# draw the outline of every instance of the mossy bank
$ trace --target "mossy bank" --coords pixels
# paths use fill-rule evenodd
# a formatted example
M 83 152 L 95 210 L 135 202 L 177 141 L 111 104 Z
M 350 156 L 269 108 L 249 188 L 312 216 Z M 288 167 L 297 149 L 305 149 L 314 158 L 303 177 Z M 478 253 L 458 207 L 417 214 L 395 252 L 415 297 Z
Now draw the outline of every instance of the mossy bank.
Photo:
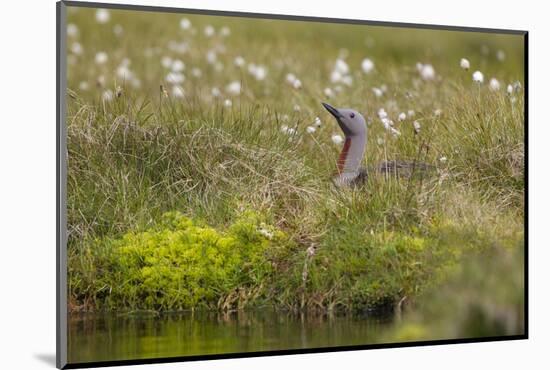
M 138 12 L 110 11 L 109 20 L 98 24 L 91 9 L 76 9 L 68 13 L 67 192 L 69 308 L 73 311 L 194 310 L 200 309 L 233 310 L 267 305 L 287 310 L 332 311 L 367 311 L 382 307 L 401 307 L 445 286 L 466 258 L 489 253 L 514 253 L 524 247 L 524 161 L 523 40 L 520 36 L 306 22 L 197 16 Z M 386 176 L 371 176 L 361 188 L 338 188 L 331 182 L 341 145 L 331 137 L 342 132 L 321 104 L 358 109 L 368 122 L 368 144 L 363 166 L 390 159 L 416 160 L 429 163 L 435 168 L 429 175 L 409 180 Z M 383 110 L 399 135 L 386 129 L 379 117 Z M 472 71 L 480 69 L 486 80 L 472 81 Z M 461 69 L 459 60 L 467 57 L 472 70 Z M 509 264 L 510 276 L 523 267 Z M 507 271 L 487 271 L 493 278 Z

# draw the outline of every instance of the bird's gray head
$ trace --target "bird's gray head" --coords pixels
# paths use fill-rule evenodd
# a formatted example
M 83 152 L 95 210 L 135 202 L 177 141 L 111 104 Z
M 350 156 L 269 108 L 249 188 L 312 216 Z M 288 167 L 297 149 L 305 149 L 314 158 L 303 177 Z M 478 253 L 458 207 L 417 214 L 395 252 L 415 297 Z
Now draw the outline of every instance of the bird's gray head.
M 338 183 L 345 183 L 356 178 L 360 172 L 360 167 L 365 150 L 367 135 L 367 127 L 364 117 L 358 112 L 352 109 L 341 108 L 337 109 L 326 103 L 322 103 L 326 110 L 333 115 L 345 136 L 345 141 L 337 162 L 337 175 Z
M 366 136 L 366 132 L 367 128 L 365 119 L 360 113 L 352 109 L 346 108 L 335 108 L 330 105 L 326 103 L 322 103 L 326 110 L 334 116 L 338 124 L 347 138 L 359 136 L 363 137 Z

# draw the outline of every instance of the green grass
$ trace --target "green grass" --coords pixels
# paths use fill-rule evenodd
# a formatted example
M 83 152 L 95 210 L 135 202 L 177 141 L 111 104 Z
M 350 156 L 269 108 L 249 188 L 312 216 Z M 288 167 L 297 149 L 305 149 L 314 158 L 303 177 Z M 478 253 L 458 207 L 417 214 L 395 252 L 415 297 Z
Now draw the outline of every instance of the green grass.
M 69 22 L 79 26 L 79 36 L 70 38 L 69 45 L 78 40 L 84 50 L 80 56 L 69 53 L 67 122 L 68 172 L 69 293 L 71 309 L 162 310 L 208 307 L 225 309 L 267 304 L 290 309 L 333 310 L 364 310 L 415 299 L 428 289 L 437 289 L 465 256 L 490 250 L 511 251 L 523 247 L 524 169 L 524 105 L 522 91 L 506 94 L 506 85 L 523 79 L 523 39 L 519 36 L 342 25 L 197 16 L 189 16 L 197 34 L 179 29 L 180 15 L 112 11 L 109 24 L 96 25 L 92 9 L 69 12 Z M 211 239 L 188 243 L 196 231 L 178 230 L 178 240 L 168 243 L 174 230 L 164 224 L 163 215 L 174 211 L 219 238 L 234 238 L 236 251 L 241 245 L 231 231 L 249 211 L 258 219 L 247 224 L 256 235 L 262 223 L 285 238 L 275 242 L 266 239 L 253 259 L 259 266 L 271 266 L 255 279 L 238 261 L 221 268 L 222 277 L 209 279 L 204 259 L 186 263 L 176 257 L 160 262 L 134 263 L 121 269 L 121 252 L 132 245 L 141 262 L 157 255 L 155 243 L 185 253 L 197 253 L 212 244 Z M 370 123 L 365 166 L 387 159 L 417 159 L 433 164 L 438 170 L 420 180 L 371 177 L 365 187 L 338 190 L 331 181 L 340 147 L 330 140 L 340 129 L 319 102 L 358 109 Z M 354 81 L 328 100 L 322 91 L 327 87 L 338 89 L 328 78 L 336 60 L 344 51 Z M 160 61 L 165 55 L 185 62 L 184 98 L 175 97 Z M 238 54 L 248 62 L 266 66 L 268 73 L 264 81 L 256 81 L 247 71 L 232 64 Z M 165 262 L 169 268 L 162 273 L 170 290 L 147 282 L 143 268 L 161 268 Z M 396 138 L 386 133 L 376 113 L 383 106 L 403 135 Z M 139 88 L 115 74 L 124 58 L 131 60 L 130 69 L 140 80 Z M 231 36 L 206 38 L 201 31 L 206 24 L 231 27 Z M 436 81 L 421 80 L 414 64 L 431 62 L 437 73 Z M 204 59 L 208 50 L 216 50 L 224 70 L 218 71 Z M 225 85 L 240 80 L 243 89 L 239 97 L 225 93 Z M 188 42 L 188 51 L 182 55 L 170 50 L 170 41 Z M 367 56 L 375 62 L 375 72 L 363 74 L 360 61 Z M 293 89 L 284 79 L 290 71 L 302 81 L 302 89 Z M 471 82 L 471 71 L 481 69 L 487 80 L 481 86 Z M 501 81 L 501 91 L 490 91 L 487 81 L 493 75 Z M 94 54 L 103 50 L 110 56 L 104 65 L 94 63 Z M 323 125 L 312 135 L 305 131 L 318 115 Z M 465 72 L 457 64 L 461 56 L 470 59 L 473 70 Z M 416 116 L 397 123 L 397 114 L 413 109 Z M 370 89 L 386 84 L 387 92 L 379 98 Z M 282 124 L 298 130 L 292 138 L 281 131 Z M 113 24 L 123 25 L 123 35 L 114 37 Z M 411 121 L 421 122 L 420 135 L 415 135 Z M 498 49 L 507 53 L 504 62 L 495 58 Z M 219 87 L 223 96 L 212 97 L 211 87 Z M 192 67 L 201 68 L 202 77 L 193 77 Z M 111 100 L 102 98 L 108 88 L 114 92 Z M 193 270 L 199 271 L 192 280 L 183 276 Z M 79 88 L 82 81 L 89 83 L 86 91 Z M 232 107 L 224 106 L 224 99 L 231 99 Z M 153 246 L 143 237 L 152 234 Z

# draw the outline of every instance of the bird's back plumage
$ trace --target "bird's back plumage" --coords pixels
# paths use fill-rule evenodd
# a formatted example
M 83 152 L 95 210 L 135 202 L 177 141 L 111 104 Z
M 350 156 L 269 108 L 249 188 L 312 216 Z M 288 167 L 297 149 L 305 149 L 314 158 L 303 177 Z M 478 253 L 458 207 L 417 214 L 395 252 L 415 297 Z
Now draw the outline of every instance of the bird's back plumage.
M 419 176 L 421 177 L 436 169 L 435 167 L 426 163 L 414 161 L 393 160 L 391 161 L 383 161 L 373 166 L 365 167 L 361 167 L 357 173 L 353 175 L 347 174 L 342 174 L 337 181 L 339 185 L 351 185 L 356 186 L 364 184 L 367 180 L 369 176 L 374 176 L 381 175 L 390 177 L 409 178 L 415 176 Z

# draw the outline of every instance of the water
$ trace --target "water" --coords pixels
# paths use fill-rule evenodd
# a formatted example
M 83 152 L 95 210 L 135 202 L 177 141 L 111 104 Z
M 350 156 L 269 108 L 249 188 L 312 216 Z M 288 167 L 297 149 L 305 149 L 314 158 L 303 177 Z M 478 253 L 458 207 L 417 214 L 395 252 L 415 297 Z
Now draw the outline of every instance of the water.
M 235 353 L 357 345 L 377 343 L 381 334 L 390 324 L 390 318 L 371 317 L 352 315 L 339 316 L 335 315 L 319 315 L 293 314 L 268 310 L 225 313 L 202 312 L 157 315 L 83 314 L 69 316 L 69 333 L 68 358 L 70 363 L 187 356 L 199 355 Z

